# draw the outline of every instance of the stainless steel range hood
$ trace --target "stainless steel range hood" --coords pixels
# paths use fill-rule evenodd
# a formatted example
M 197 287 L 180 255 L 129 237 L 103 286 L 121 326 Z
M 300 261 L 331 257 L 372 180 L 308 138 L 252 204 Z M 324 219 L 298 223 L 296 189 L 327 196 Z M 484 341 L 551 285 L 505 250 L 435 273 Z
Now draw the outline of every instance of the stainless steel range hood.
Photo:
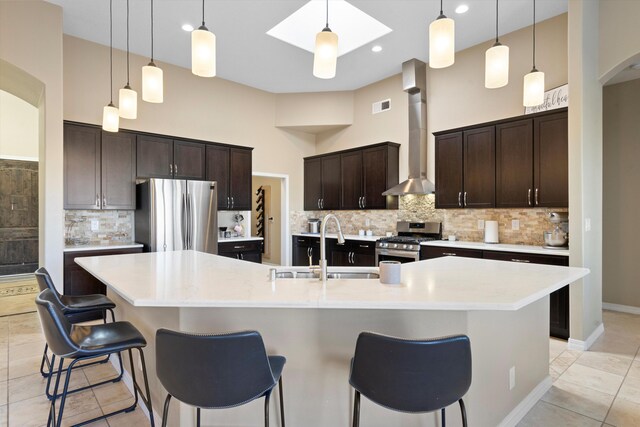
M 426 113 L 426 64 L 415 58 L 402 63 L 403 90 L 407 92 L 409 100 L 408 108 L 409 116 L 409 140 L 408 147 L 409 175 L 408 179 L 382 193 L 384 195 L 428 194 L 435 191 L 435 186 L 426 178 L 427 148 Z

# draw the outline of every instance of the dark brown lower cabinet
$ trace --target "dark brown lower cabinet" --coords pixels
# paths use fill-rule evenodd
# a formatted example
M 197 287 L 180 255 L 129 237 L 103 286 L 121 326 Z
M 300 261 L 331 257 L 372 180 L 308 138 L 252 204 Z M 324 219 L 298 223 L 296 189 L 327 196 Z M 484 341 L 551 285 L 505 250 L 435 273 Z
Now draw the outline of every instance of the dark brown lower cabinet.
M 312 236 L 292 236 L 292 266 L 304 266 L 319 265 L 320 253 L 320 238 Z
M 352 240 L 346 241 L 344 245 L 337 244 L 337 241 L 332 239 L 335 243 L 329 255 L 329 266 L 342 266 L 375 267 L 375 242 Z
M 74 260 L 81 257 L 100 256 L 138 253 L 142 253 L 142 247 L 130 248 L 102 250 L 73 251 L 64 253 L 63 294 L 68 295 L 106 294 L 106 286 L 83 268 L 76 264 Z M 74 316 L 73 321 L 82 321 L 99 319 L 102 317 L 98 314 L 89 314 L 91 315 Z
M 231 258 L 258 263 L 262 263 L 262 252 L 263 240 L 251 240 L 249 241 L 242 241 L 220 242 L 218 244 L 218 255 Z
M 421 260 L 441 257 L 448 256 L 455 256 L 473 258 L 483 258 L 483 250 L 470 249 L 452 248 L 447 247 L 427 246 L 421 246 L 421 250 L 420 257 Z

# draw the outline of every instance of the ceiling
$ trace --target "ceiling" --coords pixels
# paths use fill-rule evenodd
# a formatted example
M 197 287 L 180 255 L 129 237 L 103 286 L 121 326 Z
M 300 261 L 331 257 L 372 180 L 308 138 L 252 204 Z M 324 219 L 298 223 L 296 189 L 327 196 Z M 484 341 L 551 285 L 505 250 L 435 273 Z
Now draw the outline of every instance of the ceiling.
M 313 54 L 266 35 L 267 31 L 305 4 L 308 0 L 206 0 L 205 25 L 217 36 L 217 77 L 275 93 L 309 92 L 353 90 L 401 72 L 401 63 L 412 58 L 428 61 L 428 24 L 438 16 L 440 4 L 439 0 L 348 0 L 351 4 L 391 28 L 392 32 L 339 58 L 336 78 L 328 80 L 319 79 L 312 76 Z M 191 63 L 190 34 L 181 29 L 182 24 L 189 23 L 196 27 L 200 25 L 202 4 L 200 0 L 154 0 L 154 56 L 157 60 L 189 68 Z M 444 0 L 444 13 L 456 21 L 456 50 L 461 50 L 477 44 L 491 40 L 495 35 L 495 0 Z M 63 7 L 64 33 L 105 45 L 109 45 L 109 0 L 48 0 Z M 130 0 L 130 51 L 148 57 L 150 53 L 150 1 Z M 532 0 L 503 0 L 500 4 L 500 33 L 504 34 L 530 25 L 532 20 Z M 126 50 L 126 0 L 113 0 L 114 28 L 114 48 Z M 567 12 L 569 0 L 536 0 L 536 22 Z M 469 11 L 464 14 L 456 14 L 453 9 L 463 3 L 469 5 Z M 324 16 L 319 16 L 317 32 L 324 28 Z M 382 52 L 373 53 L 370 48 L 375 44 L 382 46 Z

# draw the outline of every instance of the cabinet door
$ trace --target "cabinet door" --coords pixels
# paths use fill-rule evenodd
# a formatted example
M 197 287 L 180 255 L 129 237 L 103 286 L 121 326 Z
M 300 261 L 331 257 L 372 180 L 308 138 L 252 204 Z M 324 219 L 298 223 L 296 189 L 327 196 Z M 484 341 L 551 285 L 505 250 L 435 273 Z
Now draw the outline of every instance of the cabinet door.
M 205 180 L 205 163 L 206 159 L 205 148 L 205 144 L 174 140 L 173 145 L 174 178 L 196 180 Z
M 251 251 L 249 252 L 241 252 L 240 255 L 240 259 L 245 261 L 257 263 L 262 263 L 262 253 L 259 251 Z
M 292 241 L 292 266 L 302 266 L 319 265 L 319 256 L 320 252 L 319 247 L 319 239 L 317 238 L 293 236 Z M 309 262 L 311 257 L 311 263 Z
M 331 266 L 338 266 L 336 267 L 345 266 L 351 266 L 351 256 L 352 252 L 345 250 L 342 248 L 336 247 L 330 251 L 327 255 L 329 259 L 327 263 Z
M 362 199 L 363 195 L 362 186 L 362 151 L 356 151 L 343 154 L 340 156 L 341 166 L 341 200 L 340 209 L 356 210 L 362 208 Z
M 534 119 L 534 167 L 535 207 L 568 207 L 568 130 L 567 113 L 563 112 Z
M 353 241 L 351 245 L 353 254 L 352 257 L 352 266 L 372 267 L 375 266 L 375 242 L 359 241 Z
M 100 195 L 101 129 L 70 124 L 64 124 L 64 145 L 63 149 L 64 161 L 64 209 L 100 209 L 101 200 Z
M 229 189 L 231 200 L 231 209 L 236 210 L 251 210 L 252 166 L 252 151 L 249 149 L 242 149 L 230 148 L 230 168 Z
M 170 139 L 154 137 L 142 135 L 137 135 L 137 154 L 136 158 L 137 170 L 137 177 L 144 178 L 173 178 L 173 141 Z
M 209 181 L 217 181 L 218 210 L 225 210 L 230 209 L 231 205 L 229 194 L 229 148 L 215 145 L 206 145 L 206 179 Z
M 463 178 L 463 145 L 462 132 L 456 132 L 451 134 L 437 136 L 435 140 L 435 171 L 436 175 L 435 190 L 436 194 L 435 199 L 436 208 L 462 208 Z
M 101 180 L 102 186 L 102 209 L 109 209 L 134 210 L 136 206 L 135 181 L 136 175 L 136 138 L 135 134 L 120 132 L 121 133 L 102 132 L 102 168 Z
M 421 250 L 420 257 L 421 260 L 441 257 L 448 256 L 455 256 L 471 258 L 483 258 L 483 250 L 472 249 L 454 248 L 449 247 L 427 246 L 421 246 Z
M 341 160 L 340 155 L 332 155 L 322 158 L 322 188 L 321 207 L 325 210 L 335 210 L 340 209 L 341 191 Z
M 533 124 L 532 120 L 523 120 L 504 124 L 496 125 L 496 207 L 503 208 L 513 208 L 533 206 Z
M 472 208 L 490 208 L 495 206 L 495 129 L 494 125 L 463 132 L 463 138 L 464 142 L 463 155 L 464 160 L 463 185 L 464 190 L 463 197 L 463 203 L 465 207 Z
M 383 209 L 387 208 L 387 197 L 381 194 L 391 186 L 388 182 L 389 168 L 392 166 L 388 157 L 389 148 L 385 146 L 375 148 L 362 150 L 362 167 L 363 201 L 365 209 Z M 396 181 L 393 185 L 397 184 L 397 177 Z
M 322 158 L 316 158 L 312 159 L 304 159 L 304 210 L 320 210 L 320 200 L 322 197 Z

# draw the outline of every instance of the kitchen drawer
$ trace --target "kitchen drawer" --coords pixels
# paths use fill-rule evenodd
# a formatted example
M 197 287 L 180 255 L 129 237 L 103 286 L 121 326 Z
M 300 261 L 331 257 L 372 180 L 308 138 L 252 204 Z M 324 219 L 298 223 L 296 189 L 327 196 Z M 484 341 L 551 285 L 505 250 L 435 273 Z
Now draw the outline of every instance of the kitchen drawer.
M 455 256 L 473 258 L 483 258 L 483 251 L 474 249 L 466 249 L 446 247 L 430 246 L 421 246 L 420 260 L 436 258 L 446 256 Z
M 249 241 L 243 241 L 221 242 L 218 243 L 218 249 L 219 253 L 249 252 L 254 251 L 262 251 L 262 240 L 253 240 Z
M 489 251 L 484 251 L 484 259 L 502 260 L 505 261 L 529 263 L 539 264 L 569 266 L 569 261 L 568 257 L 562 256 L 548 255 L 534 254 L 511 252 Z

